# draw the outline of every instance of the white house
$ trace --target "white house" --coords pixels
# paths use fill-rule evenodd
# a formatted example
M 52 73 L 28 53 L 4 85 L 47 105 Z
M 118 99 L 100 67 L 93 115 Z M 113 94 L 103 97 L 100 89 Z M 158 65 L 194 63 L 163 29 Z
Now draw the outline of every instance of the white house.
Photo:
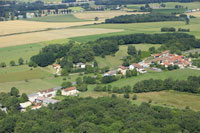
M 71 88 L 67 88 L 63 90 L 62 91 L 62 95 L 71 96 L 76 96 L 79 92 L 76 87 L 69 87 Z
M 40 91 L 36 94 L 38 94 L 38 96 L 43 97 L 47 97 L 51 98 L 56 96 L 56 94 L 57 90 L 55 90 L 53 88 L 49 89 Z
M 117 74 L 117 70 L 112 70 L 108 72 L 104 74 L 103 73 L 103 77 L 108 76 L 116 76 Z
M 78 63 L 77 62 L 76 67 L 84 68 L 83 69 L 87 66 L 83 63 Z
M 24 103 L 20 103 L 21 110 L 22 109 L 26 109 L 29 105 L 30 107 L 32 103 L 29 101 L 28 101 Z

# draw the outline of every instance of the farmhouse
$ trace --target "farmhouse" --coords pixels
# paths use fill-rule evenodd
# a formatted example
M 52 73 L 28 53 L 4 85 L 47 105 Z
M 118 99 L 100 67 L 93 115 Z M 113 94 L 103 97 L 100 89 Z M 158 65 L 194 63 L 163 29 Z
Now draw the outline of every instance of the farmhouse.
M 119 71 L 122 75 L 126 75 L 127 67 L 121 66 L 118 68 L 118 73 Z
M 84 69 L 86 66 L 85 64 L 80 62 L 81 63 L 77 63 L 76 66 L 77 67 Z
M 26 109 L 28 107 L 32 105 L 33 104 L 29 101 L 28 101 L 24 103 L 20 103 L 20 107 L 22 110 L 22 111 Z
M 108 72 L 104 74 L 103 73 L 103 77 L 108 76 L 116 76 L 118 71 L 116 70 L 112 70 Z
M 61 68 L 62 67 L 58 64 L 54 64 L 52 65 L 54 69 L 55 67 L 56 70 Z
M 58 102 L 58 100 L 50 99 L 52 98 L 42 97 L 37 97 L 35 100 L 35 102 L 40 104 L 40 103 L 44 105 L 45 106 L 46 106 L 51 103 L 52 104 L 54 104 Z
M 69 87 L 71 88 L 67 88 L 63 90 L 62 91 L 62 95 L 71 96 L 76 96 L 79 92 L 76 87 Z

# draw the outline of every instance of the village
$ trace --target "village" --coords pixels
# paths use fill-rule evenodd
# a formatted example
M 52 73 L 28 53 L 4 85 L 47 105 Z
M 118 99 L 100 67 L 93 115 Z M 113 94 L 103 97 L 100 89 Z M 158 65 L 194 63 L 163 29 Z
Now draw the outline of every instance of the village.
M 20 103 L 20 107 L 21 111 L 26 111 L 26 108 L 30 107 L 33 110 L 41 108 L 43 106 L 47 106 L 49 104 L 54 104 L 60 101 L 58 100 L 52 99 L 58 95 L 67 96 L 76 96 L 80 93 L 77 89 L 76 87 L 71 87 L 63 89 L 61 88 L 63 87 L 58 87 L 56 88 L 52 88 L 44 90 L 42 90 L 36 93 L 30 94 L 28 96 L 28 100 L 30 100 L 24 103 Z

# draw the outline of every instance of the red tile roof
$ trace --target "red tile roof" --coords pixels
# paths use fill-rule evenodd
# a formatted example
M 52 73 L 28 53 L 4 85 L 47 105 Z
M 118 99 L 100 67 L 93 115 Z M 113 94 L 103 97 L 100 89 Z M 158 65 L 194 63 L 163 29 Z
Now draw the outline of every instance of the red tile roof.
M 49 89 L 40 91 L 40 93 L 44 93 L 53 92 L 55 90 L 52 88 Z
M 64 91 L 67 92 L 72 90 L 76 90 L 78 88 L 74 87 L 69 87 L 71 88 L 65 88 Z
M 122 70 L 126 70 L 127 68 L 124 66 L 122 66 L 118 67 L 122 69 Z

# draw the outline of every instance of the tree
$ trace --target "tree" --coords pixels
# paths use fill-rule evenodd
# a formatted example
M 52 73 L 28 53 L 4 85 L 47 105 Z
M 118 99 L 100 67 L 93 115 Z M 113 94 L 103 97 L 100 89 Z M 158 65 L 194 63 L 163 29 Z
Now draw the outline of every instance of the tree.
M 135 93 L 132 99 L 133 100 L 137 100 L 137 95 Z
M 12 87 L 10 93 L 11 96 L 16 96 L 16 98 L 19 94 L 19 90 L 15 87 Z
M 23 58 L 19 58 L 18 63 L 20 64 L 18 65 L 23 65 L 24 63 L 24 62 Z
M 184 20 L 186 21 L 186 25 L 188 25 L 190 23 L 190 19 L 188 17 Z
M 155 53 L 156 50 L 155 47 L 151 47 L 150 46 L 149 51 L 151 54 Z
M 81 77 L 77 77 L 79 78 L 76 78 L 76 83 L 79 87 L 83 82 L 83 81 Z
M 11 66 L 15 66 L 16 65 L 14 60 L 13 60 L 9 62 L 11 63 L 10 64 Z
M 94 20 L 97 21 L 100 19 L 97 17 L 96 16 Z
M 21 101 L 23 103 L 28 101 L 29 100 L 27 94 L 26 93 L 22 93 L 21 98 L 20 102 Z
M 67 68 L 68 67 L 64 67 L 61 72 L 61 75 L 64 76 L 68 76 L 69 74 Z
M 130 97 L 129 94 L 130 93 L 126 93 L 123 95 L 125 96 L 123 97 L 128 99 Z
M 1 62 L 0 65 L 0 67 L 6 67 L 6 63 L 5 62 Z
M 126 52 L 130 55 L 132 55 L 132 56 L 137 54 L 137 50 L 136 50 L 135 46 L 128 46 L 128 52 Z
M 87 85 L 88 84 L 83 84 L 77 87 L 79 88 L 76 90 L 83 92 L 87 91 L 88 90 Z
M 61 96 L 61 90 L 59 88 L 56 93 L 56 96 Z
M 29 61 L 28 66 L 31 67 L 35 67 L 33 68 L 37 67 L 37 64 L 35 62 L 31 61 Z
M 63 82 L 61 86 L 62 86 L 63 89 L 66 88 L 72 87 L 72 83 L 70 82 Z

